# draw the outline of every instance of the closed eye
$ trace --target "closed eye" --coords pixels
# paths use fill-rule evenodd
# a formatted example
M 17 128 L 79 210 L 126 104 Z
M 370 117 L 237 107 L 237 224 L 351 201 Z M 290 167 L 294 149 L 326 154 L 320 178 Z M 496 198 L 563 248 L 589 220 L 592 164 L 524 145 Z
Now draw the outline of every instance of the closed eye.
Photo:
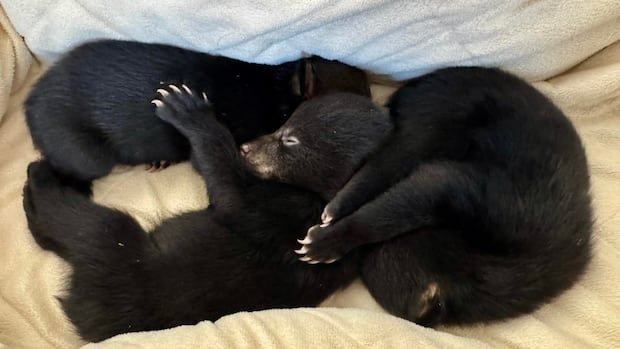
M 290 146 L 295 145 L 300 143 L 298 138 L 293 136 L 283 136 L 281 139 L 282 143 L 287 146 Z

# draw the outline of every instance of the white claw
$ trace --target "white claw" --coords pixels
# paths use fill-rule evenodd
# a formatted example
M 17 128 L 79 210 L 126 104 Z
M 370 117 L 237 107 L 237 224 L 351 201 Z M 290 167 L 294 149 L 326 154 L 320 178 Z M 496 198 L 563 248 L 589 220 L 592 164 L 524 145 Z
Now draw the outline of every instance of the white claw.
M 313 260 L 312 260 L 307 262 L 309 264 L 317 264 L 321 262 Z
M 151 103 L 153 104 L 158 108 L 162 107 L 165 104 L 162 101 L 158 100 L 152 100 Z
M 323 223 L 318 226 L 322 228 L 329 226 L 331 224 L 329 223 Z
M 205 101 L 209 101 L 208 100 L 207 96 L 205 92 L 202 92 L 202 96 Z
M 189 87 L 184 84 L 181 85 L 182 87 L 188 94 L 192 95 L 192 92 L 189 88 Z
M 157 91 L 155 91 L 161 95 L 161 96 L 166 97 L 169 95 L 169 92 L 163 89 L 157 89 Z
M 309 236 L 307 236 L 302 240 L 296 240 L 301 244 L 306 245 L 311 243 L 312 241 Z
M 302 256 L 304 257 L 299 257 L 298 260 L 305 262 L 311 261 L 311 258 L 307 256 Z
M 334 258 L 330 259 L 324 262 L 324 263 L 329 264 L 333 263 L 339 259 L 337 258 Z
M 308 252 L 308 249 L 306 245 L 303 245 L 300 249 L 296 250 L 293 251 L 296 253 L 302 255 Z
M 170 86 L 169 84 L 169 88 L 173 90 L 173 91 L 177 93 L 181 93 L 181 90 L 176 86 L 171 84 Z

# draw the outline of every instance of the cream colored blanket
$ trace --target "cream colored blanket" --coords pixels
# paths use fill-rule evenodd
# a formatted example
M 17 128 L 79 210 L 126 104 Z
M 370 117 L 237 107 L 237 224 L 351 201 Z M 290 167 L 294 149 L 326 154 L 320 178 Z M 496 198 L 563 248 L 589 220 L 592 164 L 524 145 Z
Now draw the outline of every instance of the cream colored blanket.
M 353 348 L 362 347 L 385 348 L 425 348 L 546 347 L 560 348 L 587 347 L 611 348 L 620 347 L 620 195 L 620 43 L 615 43 L 563 74 L 535 84 L 564 110 L 574 122 L 585 143 L 592 172 L 592 188 L 596 215 L 595 254 L 589 271 L 575 287 L 533 314 L 493 325 L 457 328 L 426 329 L 383 313 L 359 282 L 324 302 L 329 308 L 277 310 L 234 314 L 217 321 L 153 332 L 121 335 L 99 344 L 89 344 L 87 348 L 327 348 Z M 83 345 L 62 313 L 54 297 L 62 294 L 62 285 L 69 272 L 68 267 L 54 255 L 39 249 L 29 234 L 21 204 L 21 191 L 25 178 L 27 164 L 38 157 L 32 146 L 23 118 L 22 103 L 31 85 L 41 73 L 41 69 L 0 9 L 0 208 L 0 342 L 12 348 L 71 348 Z M 188 164 L 180 164 L 159 173 L 148 173 L 140 168 L 117 168 L 113 174 L 95 183 L 95 201 L 125 209 L 147 227 L 172 214 L 205 206 L 204 185 Z M 383 99 L 390 89 L 376 86 L 377 99 Z

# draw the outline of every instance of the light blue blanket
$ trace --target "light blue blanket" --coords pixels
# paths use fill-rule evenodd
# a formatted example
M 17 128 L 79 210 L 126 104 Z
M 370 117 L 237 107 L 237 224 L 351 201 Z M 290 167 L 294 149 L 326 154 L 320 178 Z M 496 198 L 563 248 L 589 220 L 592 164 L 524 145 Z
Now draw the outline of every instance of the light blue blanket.
M 158 1 L 134 0 L 103 1 L 99 0 L 0 0 L 10 18 L 33 52 L 48 60 L 56 59 L 58 55 L 85 41 L 101 38 L 110 38 L 165 43 L 259 63 L 277 63 L 298 58 L 304 54 L 318 54 L 327 58 L 336 59 L 400 79 L 412 77 L 438 67 L 452 65 L 482 65 L 499 66 L 532 80 L 544 79 L 568 69 L 597 51 L 620 39 L 620 0 L 540 0 L 536 1 L 492 0 L 421 1 L 351 0 L 334 1 L 326 0 L 205 0 L 201 1 L 181 0 Z

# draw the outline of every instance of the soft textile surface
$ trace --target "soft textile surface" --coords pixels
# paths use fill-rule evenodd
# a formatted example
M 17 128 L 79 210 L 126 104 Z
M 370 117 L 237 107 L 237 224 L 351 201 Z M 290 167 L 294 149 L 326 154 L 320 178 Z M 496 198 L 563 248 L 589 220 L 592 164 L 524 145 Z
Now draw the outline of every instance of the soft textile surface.
M 198 1 L 173 0 L 167 1 L 136 0 L 115 2 L 79 0 L 38 0 L 25 6 L 24 0 L 1 0 L 3 6 L 33 52 L 49 59 L 84 41 L 103 37 L 172 44 L 262 63 L 276 63 L 297 58 L 304 52 L 340 60 L 400 79 L 410 77 L 438 66 L 453 65 L 499 65 L 522 76 L 537 80 L 553 76 L 571 67 L 597 51 L 620 39 L 620 0 L 549 0 L 527 1 L 505 0 L 416 1 L 404 0 L 355 0 L 333 1 L 328 0 Z
M 466 348 L 487 347 L 617 347 L 620 343 L 620 234 L 620 112 L 620 43 L 615 43 L 562 75 L 535 84 L 562 107 L 574 122 L 583 138 L 590 161 L 596 218 L 595 255 L 589 271 L 575 287 L 531 315 L 493 325 L 457 328 L 426 329 L 382 313 L 359 282 L 325 302 L 326 306 L 363 308 L 367 310 L 326 308 L 265 311 L 230 315 L 218 321 L 154 332 L 122 335 L 88 348 L 200 348 L 257 347 L 280 348 L 299 347 L 316 348 L 393 347 Z M 0 11 L 0 159 L 0 342 L 12 347 L 45 348 L 73 348 L 82 344 L 64 317 L 54 297 L 62 294 L 62 284 L 70 270 L 56 255 L 39 250 L 28 232 L 21 204 L 21 191 L 25 178 L 27 164 L 38 157 L 32 146 L 23 118 L 21 106 L 30 86 L 42 71 L 39 64 L 31 59 L 26 48 Z M 188 164 L 180 164 L 153 175 L 140 168 L 119 168 L 111 175 L 95 183 L 95 200 L 101 203 L 125 209 L 147 227 L 173 213 L 206 206 L 204 185 Z M 595 39 L 594 34 L 603 23 L 594 21 L 580 24 L 580 28 L 597 43 L 617 36 L 610 27 Z M 65 17 L 53 40 L 46 36 L 50 44 L 69 42 L 76 36 L 63 32 L 63 27 L 72 25 Z M 522 45 L 505 62 L 521 65 Z M 567 55 L 566 61 L 552 63 L 559 70 L 571 65 L 575 56 Z M 536 6 L 549 6 L 547 1 L 537 1 L 515 8 L 519 11 Z M 376 99 L 382 99 L 390 89 L 378 87 Z M 435 52 L 427 46 L 427 55 L 436 53 L 439 61 L 445 52 Z M 495 55 L 496 42 L 487 42 L 488 49 Z M 458 17 L 470 12 L 460 13 L 444 9 L 443 14 L 450 13 Z M 571 32 L 575 38 L 581 37 L 581 32 Z M 399 69 L 387 63 L 385 69 Z M 525 67 L 535 73 L 538 67 Z M 155 24 L 142 30 L 152 30 Z M 565 38 L 561 30 L 557 35 Z M 547 45 L 547 41 L 535 44 Z

